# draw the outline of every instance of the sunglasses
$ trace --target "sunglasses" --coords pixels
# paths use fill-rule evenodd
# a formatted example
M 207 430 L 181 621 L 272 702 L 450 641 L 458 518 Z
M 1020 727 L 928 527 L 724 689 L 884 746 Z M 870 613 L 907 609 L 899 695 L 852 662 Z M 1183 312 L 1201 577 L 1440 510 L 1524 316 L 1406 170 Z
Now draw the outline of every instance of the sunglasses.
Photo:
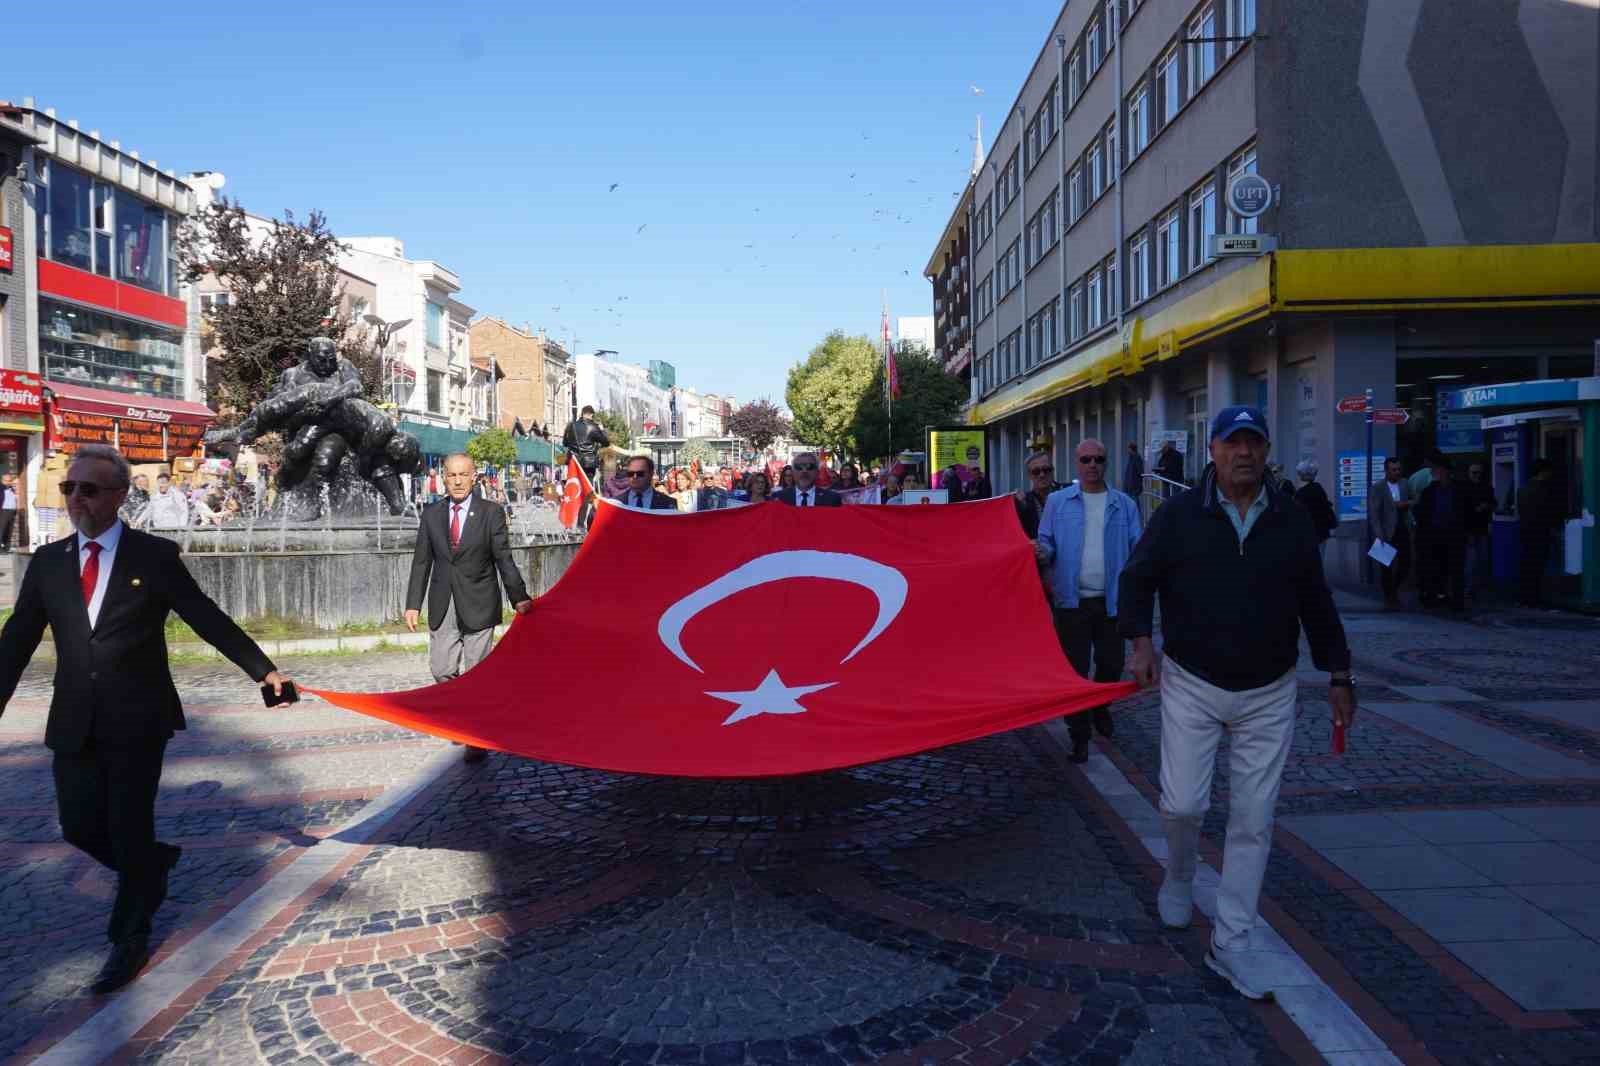
M 817 464 L 794 464 L 791 469 L 798 471 L 814 471 L 818 469 Z
M 1038 467 L 1030 468 L 1029 472 L 1031 476 L 1044 476 L 1053 473 L 1054 469 L 1053 465 L 1047 465 Z
M 627 471 L 625 475 L 629 478 L 646 478 L 650 476 L 649 471 Z
M 1102 465 L 1107 462 L 1107 455 L 1098 455 L 1082 456 L 1077 459 L 1081 464 L 1093 464 Z
M 60 489 L 64 497 L 79 495 L 87 499 L 94 499 L 103 491 L 112 492 L 125 486 L 107 486 L 87 481 L 62 480 L 59 484 Z

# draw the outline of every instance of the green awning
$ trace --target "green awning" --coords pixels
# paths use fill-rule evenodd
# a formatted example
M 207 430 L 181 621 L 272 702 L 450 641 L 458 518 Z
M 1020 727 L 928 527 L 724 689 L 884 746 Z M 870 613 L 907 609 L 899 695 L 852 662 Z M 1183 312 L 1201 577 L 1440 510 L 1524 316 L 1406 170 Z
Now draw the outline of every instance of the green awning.
M 545 464 L 554 464 L 554 448 L 550 442 L 534 437 L 524 437 L 515 440 L 518 461 L 522 463 Z
M 401 421 L 398 428 L 417 437 L 423 456 L 442 456 L 457 452 L 464 452 L 471 434 L 463 430 L 406 421 Z

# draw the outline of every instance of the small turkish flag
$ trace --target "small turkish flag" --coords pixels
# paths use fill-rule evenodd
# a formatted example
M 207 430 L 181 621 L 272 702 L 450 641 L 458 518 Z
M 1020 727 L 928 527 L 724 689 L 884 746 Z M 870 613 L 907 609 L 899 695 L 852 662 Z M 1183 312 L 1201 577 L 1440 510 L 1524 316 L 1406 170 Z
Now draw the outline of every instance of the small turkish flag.
M 584 544 L 555 588 L 537 599 L 481 664 L 455 680 L 409 692 L 382 694 L 319 693 L 333 703 L 442 737 L 549 761 L 627 772 L 702 777 L 751 777 L 813 772 L 877 761 L 966 741 L 1109 703 L 1133 691 L 1132 683 L 1099 684 L 1078 677 L 1059 648 L 1034 557 L 1008 497 L 952 507 L 795 508 L 774 504 L 687 513 L 632 510 L 604 500 Z M 564 678 L 582 686 L 582 700 L 528 682 L 554 647 L 562 650 Z
M 562 498 L 558 514 L 561 524 L 569 529 L 575 526 L 581 514 L 584 501 L 594 492 L 593 487 L 575 457 L 569 456 L 566 478 L 563 487 Z

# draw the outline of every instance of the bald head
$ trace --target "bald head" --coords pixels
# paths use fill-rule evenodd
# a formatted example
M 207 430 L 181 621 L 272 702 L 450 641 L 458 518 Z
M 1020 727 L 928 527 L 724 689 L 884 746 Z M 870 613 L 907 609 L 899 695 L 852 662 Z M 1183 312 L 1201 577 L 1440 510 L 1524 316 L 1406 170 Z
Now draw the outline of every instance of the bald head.
M 1108 460 L 1108 453 L 1104 444 L 1097 439 L 1089 438 L 1080 443 L 1075 452 L 1076 475 L 1082 491 L 1088 493 L 1098 493 L 1106 491 L 1105 477 Z

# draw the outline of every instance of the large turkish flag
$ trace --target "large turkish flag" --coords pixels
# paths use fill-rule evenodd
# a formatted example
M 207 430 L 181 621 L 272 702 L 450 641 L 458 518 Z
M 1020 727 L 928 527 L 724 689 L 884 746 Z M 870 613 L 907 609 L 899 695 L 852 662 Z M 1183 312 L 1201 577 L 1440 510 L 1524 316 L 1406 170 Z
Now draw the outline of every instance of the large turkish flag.
M 1130 683 L 1097 684 L 1078 677 L 1059 649 L 1033 555 L 1008 498 L 952 505 L 799 509 L 776 503 L 686 514 L 634 511 L 606 501 L 566 575 L 511 627 L 484 663 L 452 682 L 391 694 L 318 693 L 335 704 L 442 737 L 555 762 L 626 772 L 705 777 L 767 776 L 819 771 L 896 757 L 1016 728 L 1110 702 L 1133 691 Z

